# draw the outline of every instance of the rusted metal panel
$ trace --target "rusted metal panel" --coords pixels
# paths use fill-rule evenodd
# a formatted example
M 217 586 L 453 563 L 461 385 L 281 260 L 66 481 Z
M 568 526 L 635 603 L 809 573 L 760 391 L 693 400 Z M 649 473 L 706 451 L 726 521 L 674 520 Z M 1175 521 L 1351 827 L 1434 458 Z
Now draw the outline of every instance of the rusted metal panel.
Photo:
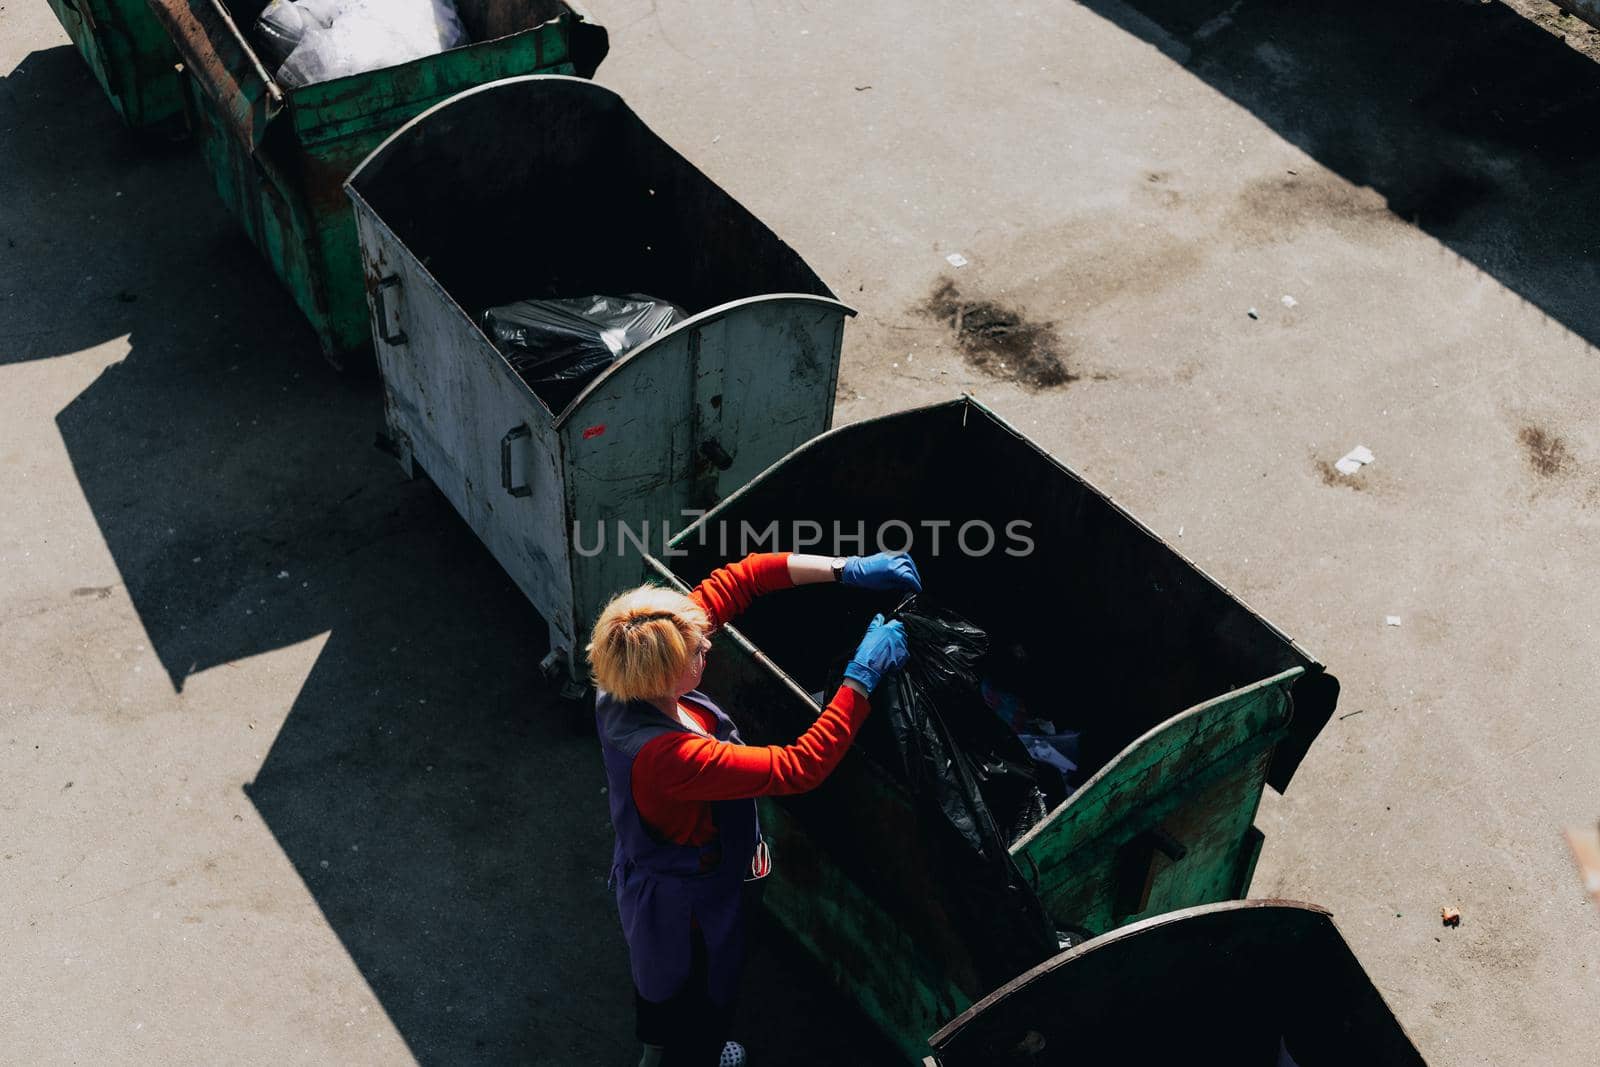
M 803 446 L 736 492 L 673 541 L 675 557 L 646 560 L 653 576 L 684 588 L 752 547 L 741 534 L 773 527 L 776 541 L 758 546 L 839 553 L 877 549 L 874 532 L 889 529 L 916 554 L 927 593 L 988 629 L 995 647 L 1020 646 L 1058 682 L 1034 694 L 1058 725 L 1082 730 L 1084 762 L 1096 775 L 1013 846 L 1012 856 L 1060 929 L 1096 934 L 1161 910 L 1210 902 L 1245 890 L 1260 836 L 1251 825 L 1269 771 L 1306 694 L 1313 724 L 1327 719 L 1337 687 L 1315 661 L 1098 491 L 969 397 L 836 429 Z M 772 911 L 824 964 L 853 944 L 867 952 L 876 943 L 914 946 L 898 958 L 833 973 L 900 1047 L 911 1050 L 929 1031 L 928 1010 L 987 993 L 976 962 L 995 950 L 966 927 L 957 887 L 942 875 L 932 830 L 895 776 L 893 751 L 870 719 L 855 747 L 820 790 L 774 802 L 786 817 L 777 831 L 806 843 L 801 864 L 777 863 L 775 878 L 800 884 L 771 894 Z M 728 708 L 751 744 L 787 743 L 813 722 L 829 681 L 872 612 L 893 606 L 863 594 L 823 587 L 757 600 L 709 659 L 704 687 Z M 1015 521 L 1025 525 L 1032 546 L 1019 552 L 962 550 L 958 532 L 973 524 L 1008 530 Z M 803 528 L 821 542 L 798 543 Z M 895 934 L 878 929 L 885 915 Z
M 551 646 L 575 662 L 585 631 L 608 596 L 639 578 L 638 540 L 659 549 L 666 532 L 828 425 L 845 318 L 852 313 L 780 239 L 645 127 L 615 94 L 579 78 L 527 76 L 460 94 L 408 123 L 359 166 L 346 185 L 360 225 L 367 288 L 392 434 L 404 455 L 422 464 L 550 623 Z M 562 411 L 551 411 L 521 380 L 474 322 L 484 308 L 512 299 L 549 294 L 648 292 L 680 303 L 692 317 L 622 357 Z M 499 468 L 508 431 L 525 425 L 505 454 L 517 468 L 513 494 L 482 479 Z
M 1301 1067 L 1422 1067 L 1424 1061 L 1323 908 L 1287 901 L 1258 899 L 1177 910 L 1123 928 L 1068 950 L 1013 980 L 961 1014 L 931 1038 L 935 1067 L 986 1067 L 1009 1063 L 1054 1067 L 1092 1063 L 1134 1064 L 1215 1063 L 1269 1067 L 1291 1061 Z
M 267 124 L 283 109 L 285 92 L 277 85 L 221 0 L 148 0 L 149 6 L 182 57 L 186 74 L 221 113 L 220 129 L 238 139 L 246 151 L 253 151 L 265 135 Z

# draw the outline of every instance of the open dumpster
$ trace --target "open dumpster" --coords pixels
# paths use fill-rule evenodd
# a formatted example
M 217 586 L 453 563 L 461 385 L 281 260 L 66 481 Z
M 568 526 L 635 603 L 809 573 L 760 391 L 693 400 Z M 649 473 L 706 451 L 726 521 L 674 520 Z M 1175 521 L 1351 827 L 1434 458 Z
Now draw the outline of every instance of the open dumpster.
M 926 593 L 986 629 L 993 648 L 1017 650 L 1034 664 L 1033 678 L 1017 684 L 1030 704 L 1080 735 L 1081 785 L 1008 845 L 1017 876 L 1066 938 L 1092 936 L 1164 911 L 1244 896 L 1263 839 L 1251 824 L 1265 783 L 1283 789 L 1336 704 L 1337 683 L 1316 660 L 1101 493 L 974 399 L 965 398 L 832 430 L 791 453 L 675 537 L 667 554 L 646 559 L 648 574 L 684 590 L 746 551 L 784 549 L 843 554 L 908 548 L 916 557 Z M 876 714 L 832 777 L 814 793 L 764 804 L 763 819 L 777 862 L 765 899 L 773 916 L 915 1061 L 928 1035 L 995 986 L 993 926 L 974 922 L 927 814 L 872 736 Z M 702 687 L 728 709 L 750 744 L 788 743 L 813 721 L 838 665 L 873 612 L 894 610 L 894 602 L 836 586 L 810 586 L 755 603 L 717 642 Z M 1031 967 L 1057 947 L 1030 944 L 1009 957 Z
M 929 1040 L 934 1052 L 928 1067 L 992 1067 L 1009 1064 L 1056 1067 L 1111 1063 L 1133 1067 L 1169 1067 L 1174 1064 L 1224 1064 L 1236 1067 L 1423 1067 L 1424 1061 L 1323 908 L 1288 901 L 1252 900 L 1202 906 L 1160 915 L 1120 929 L 1066 951 L 1013 980 L 960 1015 Z
M 611 91 L 580 79 L 548 76 L 511 79 L 464 93 L 408 122 L 356 170 L 346 185 L 357 216 L 390 440 L 405 467 L 425 469 L 549 623 L 551 649 L 571 666 L 606 598 L 639 579 L 639 551 L 660 548 L 667 535 L 831 423 L 844 320 L 853 313 L 782 240 L 657 136 Z M 677 306 L 689 317 L 622 354 L 568 401 L 552 409 L 482 329 L 483 310 L 525 297 L 644 293 Z
M 251 29 L 266 0 L 148 0 L 183 56 L 192 126 L 218 191 L 311 323 L 326 354 L 337 367 L 365 354 L 370 345 L 358 244 L 353 217 L 340 188 L 354 167 L 401 125 L 434 104 L 465 89 L 509 76 L 545 72 L 591 76 L 607 52 L 607 33 L 562 0 L 459 0 L 456 8 L 472 43 L 397 65 L 291 88 L 282 85 L 257 48 Z
M 55 14 L 125 125 L 134 130 L 163 129 L 181 133 L 183 118 L 181 84 L 177 69 L 179 58 L 162 25 L 143 0 L 47 0 Z

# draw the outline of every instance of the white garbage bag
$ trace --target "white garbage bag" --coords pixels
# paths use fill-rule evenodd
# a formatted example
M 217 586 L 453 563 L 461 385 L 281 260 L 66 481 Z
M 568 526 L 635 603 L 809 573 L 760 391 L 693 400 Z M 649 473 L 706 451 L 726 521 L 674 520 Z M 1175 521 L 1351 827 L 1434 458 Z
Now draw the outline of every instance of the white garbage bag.
M 468 38 L 452 0 L 274 0 L 263 11 L 256 24 L 258 42 L 269 57 L 282 60 L 275 77 L 283 86 L 292 88 L 404 63 L 468 43 Z

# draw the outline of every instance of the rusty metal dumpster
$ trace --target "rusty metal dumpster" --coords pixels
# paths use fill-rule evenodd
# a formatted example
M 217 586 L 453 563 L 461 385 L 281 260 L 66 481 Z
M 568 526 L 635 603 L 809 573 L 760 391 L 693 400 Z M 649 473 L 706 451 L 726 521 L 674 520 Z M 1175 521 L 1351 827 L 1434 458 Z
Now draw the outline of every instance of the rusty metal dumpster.
M 639 579 L 639 551 L 662 546 L 670 528 L 680 526 L 830 424 L 846 308 L 791 248 L 647 128 L 614 92 L 581 79 L 549 76 L 510 79 L 458 95 L 406 124 L 355 171 L 347 185 L 359 228 L 390 437 L 404 466 L 425 469 L 549 623 L 551 648 L 569 664 L 607 596 Z M 533 294 L 636 293 L 672 301 L 691 316 L 623 355 L 560 411 L 547 407 L 480 329 L 480 310 Z
M 353 168 L 392 132 L 430 106 L 465 89 L 507 76 L 544 72 L 590 76 L 607 52 L 607 33 L 562 0 L 458 0 L 457 9 L 473 43 L 400 65 L 288 89 L 268 71 L 246 32 L 261 12 L 265 0 L 148 0 L 184 57 L 191 124 L 219 193 L 310 321 L 326 354 L 337 367 L 365 354 L 371 348 L 355 224 L 340 187 Z
M 166 128 L 181 133 L 183 108 L 180 79 L 176 68 L 180 57 L 144 0 L 47 0 L 59 20 L 126 126 L 135 130 Z
M 998 989 L 932 1036 L 930 1067 L 989 1067 L 1006 1064 L 1058 1067 L 1107 1063 L 1140 1067 L 1168 1067 L 1177 1063 L 1226 1064 L 1230 1067 L 1423 1067 L 1423 1060 L 1324 909 L 1291 901 L 1255 900 L 1201 906 L 1161 915 L 1116 930 L 1056 956 Z
M 1052 683 L 1030 697 L 1081 734 L 1086 782 L 1010 846 L 1012 859 L 1059 930 L 1094 935 L 1159 912 L 1244 896 L 1262 839 L 1252 824 L 1264 783 L 1283 789 L 1336 703 L 1337 683 L 1318 662 L 1102 494 L 975 400 L 965 398 L 833 430 L 796 450 L 675 537 L 668 556 L 647 558 L 649 574 L 685 589 L 744 551 L 781 548 L 837 553 L 908 548 L 916 555 L 927 593 L 989 631 L 994 647 L 1023 647 Z M 928 1035 L 986 992 L 977 957 L 989 951 L 959 917 L 963 909 L 932 860 L 938 846 L 888 762 L 875 758 L 867 732 L 820 790 L 765 805 L 762 817 L 779 863 L 765 898 L 774 917 L 914 1060 Z M 759 601 L 719 639 L 702 686 L 734 714 L 749 744 L 787 743 L 816 717 L 832 663 L 849 650 L 871 612 L 892 607 L 854 590 L 810 587 Z

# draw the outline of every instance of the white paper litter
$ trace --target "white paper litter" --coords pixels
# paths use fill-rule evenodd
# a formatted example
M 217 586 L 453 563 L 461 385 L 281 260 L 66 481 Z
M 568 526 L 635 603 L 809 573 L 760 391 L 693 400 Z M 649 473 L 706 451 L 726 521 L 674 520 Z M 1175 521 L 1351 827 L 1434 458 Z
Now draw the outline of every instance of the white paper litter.
M 1401 626 L 1402 621 L 1400 616 L 1392 615 L 1387 615 L 1385 618 L 1385 622 L 1387 626 L 1397 627 Z
M 1371 450 L 1362 445 L 1358 445 L 1335 463 L 1335 469 L 1345 475 L 1353 475 L 1359 471 L 1361 467 L 1374 461 L 1375 457 Z
M 1282 304 L 1289 309 L 1297 306 L 1298 301 L 1291 295 L 1285 294 L 1281 299 Z
M 953 267 L 960 268 L 968 264 L 968 259 L 958 252 L 953 252 L 944 257 Z

